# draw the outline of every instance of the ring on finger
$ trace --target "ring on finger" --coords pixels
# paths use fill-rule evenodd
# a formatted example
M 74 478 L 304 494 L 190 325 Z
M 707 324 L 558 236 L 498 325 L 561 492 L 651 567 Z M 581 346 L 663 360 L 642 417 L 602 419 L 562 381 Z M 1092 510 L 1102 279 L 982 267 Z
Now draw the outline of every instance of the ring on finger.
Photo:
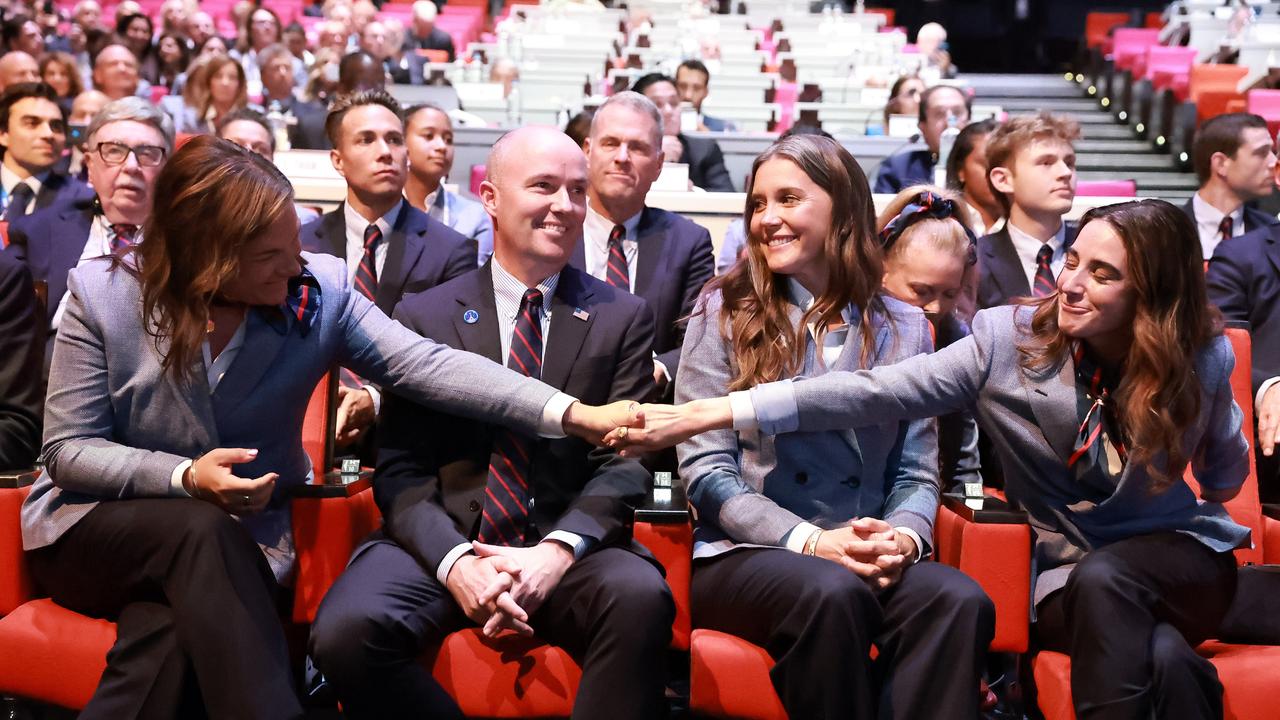
M 619 427 L 619 438 L 625 440 L 628 435 L 629 427 L 625 426 Z
M 249 507 L 252 502 L 251 498 L 248 494 L 242 495 L 242 503 L 245 507 Z

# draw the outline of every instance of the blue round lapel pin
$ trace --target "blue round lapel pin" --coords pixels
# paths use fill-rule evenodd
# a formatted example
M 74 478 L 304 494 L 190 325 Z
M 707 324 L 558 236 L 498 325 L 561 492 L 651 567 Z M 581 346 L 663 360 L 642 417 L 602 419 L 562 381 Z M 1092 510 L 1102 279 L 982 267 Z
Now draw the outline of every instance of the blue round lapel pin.
M 463 319 L 466 324 L 474 324 L 478 322 L 479 318 L 479 313 L 473 309 L 467 309 L 463 314 Z

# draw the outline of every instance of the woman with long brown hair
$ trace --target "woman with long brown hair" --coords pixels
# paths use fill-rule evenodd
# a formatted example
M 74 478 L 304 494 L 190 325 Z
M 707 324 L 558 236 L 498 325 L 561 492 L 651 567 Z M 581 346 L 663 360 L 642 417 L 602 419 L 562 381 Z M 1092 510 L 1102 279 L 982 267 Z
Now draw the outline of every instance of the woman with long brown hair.
M 195 688 L 184 686 L 191 670 L 210 718 L 289 718 L 301 715 L 275 601 L 294 570 L 288 491 L 315 473 L 301 444 L 301 427 L 309 397 L 321 377 L 339 363 L 421 402 L 455 414 L 501 422 L 530 434 L 574 433 L 597 441 L 615 420 L 629 419 L 626 407 L 593 408 L 477 356 L 425 340 L 386 317 L 350 285 L 343 261 L 301 253 L 291 184 L 268 160 L 226 141 L 203 135 L 188 142 L 161 170 L 143 241 L 123 255 L 85 262 L 68 276 L 69 297 L 52 357 L 43 452 L 47 466 L 22 508 L 22 534 L 34 580 L 58 605 L 117 622 L 118 635 L 101 682 L 81 718 L 174 717 Z
M 239 62 L 227 55 L 218 54 L 195 60 L 190 67 L 181 97 L 169 96 L 161 100 L 161 106 L 173 117 L 176 131 L 180 133 L 213 133 L 219 120 L 232 112 L 248 105 L 247 85 L 245 72 Z
M 1178 208 L 1162 201 L 1145 199 L 1086 212 L 1053 295 L 1023 305 L 994 308 L 977 313 L 972 336 L 941 350 L 888 367 L 757 386 L 748 393 L 672 409 L 647 408 L 648 431 L 615 432 L 613 438 L 658 445 L 709 428 L 735 427 L 742 433 L 818 432 L 887 420 L 929 417 L 973 406 L 981 428 L 990 435 L 1003 468 L 1008 496 L 1027 510 L 1034 534 L 1034 629 L 1039 645 L 1071 655 L 1073 701 L 1078 715 L 1091 718 L 1222 717 L 1222 689 L 1212 665 L 1193 651 L 1199 642 L 1218 633 L 1236 592 L 1237 572 L 1232 550 L 1249 541 L 1249 530 L 1233 521 L 1221 504 L 1237 494 L 1249 471 L 1248 449 L 1229 382 L 1235 358 L 1216 311 L 1207 304 L 1199 241 L 1194 226 Z M 1189 464 L 1200 485 L 1200 502 L 1181 476 Z
M 697 515 L 691 600 L 694 625 L 736 635 L 767 649 L 775 660 L 772 682 L 791 717 L 872 717 L 878 704 L 884 717 L 976 718 L 981 660 L 994 628 L 992 605 L 975 583 L 952 568 L 920 560 L 929 554 L 938 499 L 936 440 L 933 420 L 877 420 L 856 432 L 832 431 L 777 437 L 724 430 L 699 436 L 679 446 L 680 474 Z M 756 159 L 747 190 L 745 256 L 728 273 L 711 282 L 688 325 L 675 392 L 677 402 L 697 401 L 776 380 L 892 364 L 930 349 L 928 326 L 921 311 L 879 294 L 883 265 L 874 230 L 870 189 L 854 158 L 837 142 L 814 134 L 782 139 Z M 873 642 L 879 652 L 874 673 L 869 653 Z

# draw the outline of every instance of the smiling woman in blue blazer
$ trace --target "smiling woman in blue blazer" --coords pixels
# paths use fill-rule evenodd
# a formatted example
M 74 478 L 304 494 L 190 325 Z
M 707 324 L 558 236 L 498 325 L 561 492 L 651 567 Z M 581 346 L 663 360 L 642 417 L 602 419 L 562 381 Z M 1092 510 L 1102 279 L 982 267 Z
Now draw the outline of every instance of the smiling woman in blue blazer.
M 71 271 L 66 312 L 53 355 L 43 448 L 47 467 L 22 508 L 22 534 L 37 585 L 63 607 L 118 622 L 118 636 L 99 686 L 80 718 L 174 717 L 188 692 L 183 680 L 193 671 L 208 715 L 214 718 L 291 718 L 301 715 L 275 604 L 280 583 L 289 583 L 293 562 L 288 490 L 314 473 L 301 444 L 301 424 L 312 389 L 336 362 L 444 411 L 505 424 L 529 433 L 599 438 L 622 410 L 599 411 L 485 359 L 425 340 L 386 317 L 350 285 L 341 261 L 300 252 L 291 184 L 270 162 L 225 140 L 204 136 L 191 140 L 161 171 L 144 241 L 122 258 L 102 258 Z
M 976 584 L 952 568 L 920 560 L 929 554 L 938 499 L 935 422 L 886 420 L 852 431 L 839 429 L 775 437 L 726 429 L 699 436 L 679 446 L 680 472 L 697 515 L 691 597 L 694 626 L 731 633 L 766 648 L 776 662 L 770 677 L 791 717 L 872 717 L 877 706 L 885 718 L 974 718 L 977 714 L 980 667 L 993 630 L 993 606 Z M 710 285 L 688 325 L 676 387 L 677 402 L 717 396 L 767 381 L 890 364 L 931 349 L 927 324 L 920 310 L 878 294 L 882 270 L 867 182 L 853 157 L 835 141 L 818 136 L 796 136 L 779 141 L 755 161 L 743 220 L 748 230 L 745 259 Z M 880 653 L 874 665 L 869 655 L 873 642 Z
M 1237 494 L 1248 473 L 1248 449 L 1229 382 L 1235 358 L 1216 311 L 1207 304 L 1199 241 L 1193 225 L 1177 208 L 1162 201 L 1146 200 L 1099 208 L 1086 213 L 1053 295 L 1025 305 L 995 308 L 977 313 L 972 335 L 932 354 L 877 369 L 758 386 L 747 393 L 675 409 L 645 408 L 648 431 L 616 432 L 612 437 L 656 445 L 710 428 L 734 426 L 744 432 L 803 434 L 934 415 L 973 406 L 980 426 L 990 434 L 1003 469 L 1008 496 L 1027 510 L 1034 534 L 1035 635 L 1041 647 L 1067 652 L 1072 657 L 1072 693 L 1077 715 L 1083 718 L 1222 718 L 1222 689 L 1213 666 L 1193 650 L 1200 641 L 1228 629 L 1227 612 L 1237 592 L 1237 570 L 1232 550 L 1249 541 L 1249 530 L 1235 523 L 1221 504 Z M 1189 464 L 1201 487 L 1200 502 L 1181 476 Z

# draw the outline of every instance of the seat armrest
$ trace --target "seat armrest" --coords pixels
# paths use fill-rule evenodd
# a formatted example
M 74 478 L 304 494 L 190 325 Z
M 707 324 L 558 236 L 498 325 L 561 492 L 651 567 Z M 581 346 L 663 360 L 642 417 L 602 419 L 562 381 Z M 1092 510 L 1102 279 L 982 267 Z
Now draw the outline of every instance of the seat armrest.
M 7 614 L 33 597 L 34 589 L 25 561 L 21 532 L 20 510 L 38 473 L 34 470 L 0 472 L 0 617 Z
M 671 590 L 676 609 L 671 645 L 674 650 L 688 651 L 691 629 L 690 606 L 689 599 L 693 545 L 691 519 L 682 484 L 675 481 L 670 473 L 655 473 L 654 488 L 644 505 L 636 509 L 633 533 L 634 539 L 649 550 L 663 567 Z
M 1268 564 L 1275 564 L 1280 563 L 1280 505 L 1263 504 L 1263 516 L 1261 520 L 1262 531 L 1263 561 Z
M 294 488 L 291 493 L 291 511 L 297 563 L 293 609 L 293 621 L 304 625 L 313 621 L 319 605 L 329 588 L 345 568 L 356 545 L 381 525 L 381 517 L 373 497 L 371 473 L 363 472 L 347 482 L 342 482 L 336 473 L 330 473 L 323 481 L 309 483 Z
M 993 601 L 996 608 L 996 631 L 991 646 L 993 652 L 1026 652 L 1029 636 L 1031 585 L 1031 532 L 1025 513 L 996 498 L 988 497 L 967 501 L 960 496 L 944 495 L 934 530 L 936 560 L 960 570 L 975 580 Z

